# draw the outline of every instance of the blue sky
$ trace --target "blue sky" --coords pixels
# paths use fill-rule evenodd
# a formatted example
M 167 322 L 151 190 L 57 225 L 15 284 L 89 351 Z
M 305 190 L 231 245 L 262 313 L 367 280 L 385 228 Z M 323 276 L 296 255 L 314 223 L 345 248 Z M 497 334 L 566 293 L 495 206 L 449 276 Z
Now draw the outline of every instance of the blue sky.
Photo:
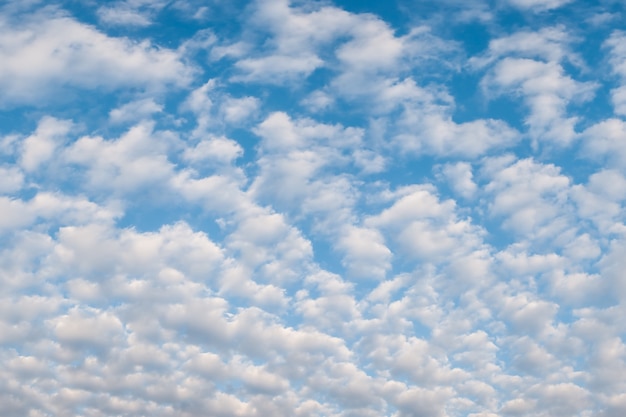
M 399 0 L 393 1 L 227 0 L 9 1 L 0 4 L 0 362 L 0 413 L 3 417 L 204 416 L 480 417 L 537 416 L 621 417 L 626 414 L 626 279 L 626 227 L 623 222 L 626 193 L 626 38 L 624 2 L 614 0 Z

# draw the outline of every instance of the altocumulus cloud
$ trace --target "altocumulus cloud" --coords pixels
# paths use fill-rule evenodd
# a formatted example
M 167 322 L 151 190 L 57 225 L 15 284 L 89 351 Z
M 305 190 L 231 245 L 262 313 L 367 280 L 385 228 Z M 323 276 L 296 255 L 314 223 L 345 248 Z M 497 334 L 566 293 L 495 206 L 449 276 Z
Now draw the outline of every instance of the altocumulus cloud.
M 626 146 L 626 111 L 624 5 L 613 0 L 400 1 L 296 0 L 120 0 L 98 5 L 93 2 L 8 0 L 0 6 L 0 413 L 4 417 L 206 416 L 393 417 L 622 416 L 626 414 L 626 261 Z

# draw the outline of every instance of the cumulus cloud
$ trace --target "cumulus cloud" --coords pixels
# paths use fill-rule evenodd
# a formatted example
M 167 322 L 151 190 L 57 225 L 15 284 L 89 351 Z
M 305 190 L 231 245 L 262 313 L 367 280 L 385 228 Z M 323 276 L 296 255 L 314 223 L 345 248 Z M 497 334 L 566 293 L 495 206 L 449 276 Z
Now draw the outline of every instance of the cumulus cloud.
M 577 16 L 591 14 L 576 2 L 512 0 L 489 6 L 483 1 L 399 2 L 397 6 L 285 0 L 223 2 L 123 0 L 103 4 L 60 2 L 54 6 L 34 0 L 0 5 L 0 305 L 0 407 L 5 416 L 288 416 L 371 417 L 617 416 L 625 410 L 624 284 L 626 175 L 622 99 L 622 35 L 609 16 L 596 15 L 607 27 L 580 25 Z
M 87 167 L 85 178 L 89 185 L 99 188 L 118 190 L 132 190 L 150 184 L 163 182 L 173 175 L 172 165 L 167 158 L 167 149 L 177 138 L 173 135 L 169 135 L 165 132 L 160 135 L 153 135 L 153 124 L 149 122 L 143 122 L 132 128 L 121 137 L 110 142 L 100 137 L 81 137 L 65 150 L 65 158 L 67 162 Z
M 101 22 L 107 25 L 120 26 L 131 26 L 140 27 L 152 25 L 152 16 L 161 10 L 167 5 L 167 1 L 159 0 L 127 0 L 125 1 L 116 1 L 109 5 L 99 7 L 96 12 L 98 17 Z
M 140 99 L 125 104 L 110 111 L 109 116 L 113 123 L 136 122 L 148 117 L 155 113 L 163 112 L 163 106 L 157 103 L 152 99 Z
M 532 0 L 507 0 L 507 3 L 515 7 L 525 10 L 530 10 L 534 12 L 544 12 L 549 10 L 558 8 L 567 4 L 571 2 L 571 0 L 550 0 L 546 1 Z
M 477 186 L 473 179 L 472 168 L 470 164 L 462 162 L 454 164 L 447 164 L 442 167 L 441 173 L 446 180 L 449 181 L 454 192 L 465 198 L 470 198 L 477 192 Z
M 547 165 L 539 164 L 531 159 L 516 161 L 512 165 L 497 166 L 501 161 L 497 160 L 487 165 L 487 170 L 498 169 L 493 174 L 493 180 L 484 188 L 488 192 L 494 192 L 494 197 L 489 206 L 490 213 L 495 216 L 505 216 L 506 220 L 503 225 L 519 233 L 530 233 L 538 237 L 550 238 L 564 232 L 569 225 L 567 211 L 563 209 L 568 206 L 568 195 L 570 180 L 566 177 L 560 174 L 559 169 L 553 165 Z
M 621 119 L 613 118 L 608 118 L 597 123 L 591 126 L 583 132 L 584 145 L 583 149 L 584 155 L 588 158 L 597 158 L 612 167 L 624 170 L 622 157 L 626 152 L 623 143 L 620 139 L 626 127 L 626 124 Z
M 578 40 L 562 26 L 556 26 L 534 31 L 522 31 L 490 41 L 488 51 L 481 57 L 472 58 L 469 62 L 479 67 L 490 65 L 491 69 L 483 79 L 481 83 L 484 91 L 489 95 L 511 94 L 521 96 L 529 109 L 529 114 L 524 120 L 529 129 L 528 133 L 536 147 L 541 142 L 565 146 L 577 138 L 578 133 L 576 128 L 579 118 L 575 116 L 567 116 L 569 104 L 586 102 L 591 99 L 598 84 L 589 81 L 585 82 L 574 80 L 564 69 L 563 60 L 578 67 L 584 67 L 579 54 L 573 51 L 571 45 Z
M 609 60 L 613 73 L 619 77 L 622 83 L 626 77 L 625 61 L 626 53 L 622 45 L 625 35 L 623 31 L 615 31 L 604 43 L 605 48 L 609 48 Z M 616 114 L 623 116 L 626 112 L 626 88 L 620 85 L 612 89 L 612 103 Z
M 121 88 L 137 88 L 160 89 L 167 85 L 184 85 L 191 81 L 193 69 L 183 63 L 175 51 L 156 47 L 148 41 L 138 42 L 125 38 L 111 37 L 60 12 L 52 10 L 19 17 L 21 22 L 18 26 L 10 16 L 3 16 L 0 28 L 1 59 L 4 63 L 0 75 L 3 93 L 0 97 L 3 106 L 18 104 L 42 105 L 59 93 L 63 93 L 67 87 L 113 90 Z

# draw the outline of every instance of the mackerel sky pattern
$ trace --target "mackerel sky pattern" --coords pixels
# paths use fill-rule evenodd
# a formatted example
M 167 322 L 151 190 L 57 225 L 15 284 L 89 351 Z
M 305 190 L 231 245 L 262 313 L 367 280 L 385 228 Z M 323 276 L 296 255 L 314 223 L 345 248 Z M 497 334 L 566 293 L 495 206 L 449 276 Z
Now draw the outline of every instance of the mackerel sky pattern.
M 619 0 L 144 0 L 4 0 L 0 5 L 0 416 L 5 417 L 270 417 L 623 417 L 626 413 L 626 26 L 626 4 Z

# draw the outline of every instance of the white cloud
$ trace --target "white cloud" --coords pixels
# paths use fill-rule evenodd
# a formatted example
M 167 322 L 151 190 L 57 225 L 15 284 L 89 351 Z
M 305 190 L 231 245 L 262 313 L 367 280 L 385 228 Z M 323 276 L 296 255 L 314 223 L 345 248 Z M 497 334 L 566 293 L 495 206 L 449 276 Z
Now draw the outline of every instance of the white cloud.
M 314 297 L 306 290 L 300 290 L 296 295 L 296 301 L 295 305 L 298 312 L 303 316 L 307 323 L 314 324 L 317 328 L 330 330 L 338 332 L 351 325 L 352 321 L 360 316 L 353 294 L 353 285 L 342 280 L 339 276 L 324 271 L 320 271 L 311 275 L 306 278 L 306 284 L 308 284 L 320 293 L 319 297 Z
M 260 154 L 257 162 L 261 170 L 249 189 L 252 193 L 263 198 L 271 198 L 278 209 L 295 209 L 307 213 L 319 213 L 327 217 L 334 208 L 341 211 L 350 206 L 353 198 L 350 184 L 344 175 L 333 176 L 333 172 L 350 164 L 352 160 L 345 152 L 359 147 L 362 142 L 363 129 L 318 123 L 310 119 L 293 120 L 285 113 L 279 112 L 271 114 L 255 128 L 255 133 L 263 139 L 260 145 Z M 340 220 L 335 211 L 333 215 L 335 227 Z
M 229 97 L 221 104 L 220 112 L 227 123 L 236 124 L 243 122 L 243 121 L 252 117 L 256 114 L 260 105 L 259 100 L 254 97 L 235 98 Z
M 96 311 L 81 311 L 77 309 L 73 309 L 66 315 L 61 316 L 50 322 L 49 324 L 58 341 L 65 346 L 75 349 L 87 348 L 85 349 L 94 348 L 97 350 L 111 344 L 112 338 L 121 336 L 123 331 L 122 324 L 118 318 L 111 314 L 95 312 Z
M 521 95 L 530 109 L 530 115 L 525 119 L 530 128 L 529 132 L 534 144 L 544 141 L 549 141 L 561 146 L 568 145 L 576 138 L 577 134 L 575 127 L 578 121 L 578 117 L 567 117 L 567 107 L 571 101 L 583 102 L 590 99 L 596 86 L 592 83 L 581 83 L 564 74 L 563 68 L 558 64 L 551 62 L 547 63 L 528 59 L 507 57 L 498 62 L 483 83 L 486 89 L 494 88 L 500 91 Z
M 390 261 L 392 254 L 385 244 L 382 236 L 377 230 L 371 229 L 352 227 L 347 227 L 336 246 L 346 254 L 343 261 L 349 275 L 356 278 L 366 278 L 370 277 L 379 278 L 384 278 L 386 272 L 391 266 Z
M 625 246 L 623 240 L 624 239 L 616 239 L 611 242 L 610 251 L 604 256 L 600 262 L 602 269 L 602 276 L 608 286 L 610 293 L 606 295 L 612 298 L 616 297 L 620 301 L 626 297 L 626 286 L 620 276 L 620 271 L 624 263 Z
M 626 199 L 626 180 L 622 174 L 614 170 L 607 170 L 605 169 L 590 175 L 588 188 L 593 192 L 600 194 L 611 200 L 618 201 Z
M 195 117 L 196 127 L 192 133 L 192 136 L 199 138 L 216 133 L 215 132 L 230 126 L 246 127 L 251 125 L 256 122 L 260 107 L 260 102 L 258 98 L 250 96 L 238 97 L 234 97 L 222 91 L 219 84 L 216 79 L 211 79 L 204 84 L 191 92 L 181 107 L 183 111 L 190 111 Z
M 97 9 L 96 13 L 101 23 L 114 26 L 128 26 L 143 27 L 151 25 L 153 17 L 170 3 L 166 0 L 118 0 L 105 6 L 101 6 Z
M 568 60 L 575 64 L 581 64 L 580 58 L 577 53 L 572 50 L 571 43 L 576 40 L 564 27 L 560 26 L 544 28 L 537 31 L 523 31 L 517 32 L 512 35 L 490 40 L 488 50 L 484 56 L 473 57 L 468 61 L 476 66 L 484 66 L 497 60 L 506 57 L 512 57 L 541 59 L 545 62 L 560 62 Z
M 365 220 L 365 225 L 383 230 L 390 241 L 398 246 L 390 246 L 391 252 L 405 259 L 437 265 L 447 265 L 448 272 L 457 282 L 459 289 L 471 282 L 478 285 L 475 279 L 485 283 L 488 277 L 484 262 L 485 253 L 482 244 L 482 232 L 480 228 L 472 224 L 470 220 L 457 217 L 455 201 L 450 200 L 442 201 L 425 186 L 412 186 L 403 191 L 391 207 L 384 209 L 380 214 L 369 217 Z
M 322 91 L 317 90 L 313 92 L 303 100 L 300 102 L 305 106 L 312 111 L 322 111 L 330 107 L 334 102 L 333 97 L 326 93 Z
M 472 168 L 470 164 L 464 162 L 460 162 L 455 164 L 446 164 L 441 169 L 442 174 L 451 185 L 453 191 L 464 198 L 470 198 L 477 192 L 477 186 L 473 179 Z
M 256 81 L 281 84 L 294 81 L 310 75 L 313 71 L 325 63 L 318 55 L 318 48 L 346 31 L 346 25 L 353 25 L 351 15 L 345 11 L 331 7 L 323 7 L 318 10 L 308 13 L 290 5 L 288 0 L 272 0 L 253 2 L 252 28 L 262 31 L 269 30 L 271 38 L 268 43 L 267 53 L 239 60 L 235 65 L 241 74 L 234 77 L 235 80 Z
M 582 155 L 588 158 L 597 158 L 612 167 L 620 169 L 624 169 L 624 162 L 626 155 L 626 147 L 621 139 L 626 131 L 626 123 L 620 119 L 610 118 L 601 121 L 587 128 L 582 134 L 584 141 L 584 145 Z
M 576 273 L 566 274 L 561 271 L 555 271 L 550 278 L 553 295 L 562 302 L 577 306 L 592 304 L 600 301 L 607 293 L 607 286 L 602 280 L 601 276 L 592 274 L 582 273 Z M 577 259 L 584 259 L 584 256 Z
M 387 70 L 397 65 L 402 55 L 403 49 L 402 39 L 396 38 L 386 23 L 378 19 L 362 19 L 359 25 L 355 26 L 352 30 L 353 39 L 338 48 L 336 52 L 338 58 L 340 62 L 348 67 L 350 71 L 365 71 L 375 73 L 381 70 Z
M 138 122 L 142 119 L 147 118 L 156 113 L 159 113 L 163 111 L 163 106 L 157 103 L 152 98 L 144 98 L 146 99 L 141 99 L 130 102 L 112 110 L 109 113 L 110 120 L 114 123 Z
M 2 106 L 0 137 L 0 357 L 0 400 L 3 416 L 224 416 L 369 417 L 622 416 L 626 356 L 624 310 L 626 156 L 624 123 L 595 101 L 592 113 L 575 106 L 589 99 L 601 74 L 585 65 L 597 37 L 567 30 L 578 11 L 520 14 L 507 7 L 488 8 L 487 1 L 444 0 L 397 11 L 403 21 L 310 1 L 269 0 L 244 3 L 186 0 L 125 0 L 74 8 L 13 1 L 0 8 L 0 43 Z M 605 44 L 614 75 L 621 77 L 621 32 L 614 32 Z M 565 1 L 509 1 L 507 5 L 534 12 L 554 10 Z M 527 132 L 518 132 L 508 107 L 509 103 L 527 108 Z M 480 79 L 486 92 L 507 96 L 507 106 L 479 101 Z M 609 86 L 619 116 L 622 86 Z M 502 23 L 513 16 L 521 17 L 515 32 Z M 78 21 L 86 16 L 99 21 L 98 29 Z M 140 38 L 149 34 L 177 51 Z M 545 146 L 533 147 L 519 140 L 526 136 Z M 474 60 L 462 55 L 486 47 Z M 195 64 L 206 73 L 194 80 Z M 77 94 L 89 94 L 85 109 Z M 60 107 L 55 93 L 67 98 Z M 176 31 L 171 22 L 187 24 Z
M 515 7 L 528 10 L 532 10 L 534 12 L 543 12 L 558 8 L 567 4 L 571 2 L 571 0 L 507 0 L 508 3 Z
M 609 62 L 612 68 L 612 72 L 619 77 L 622 83 L 626 80 L 626 48 L 623 47 L 623 43 L 626 38 L 626 34 L 621 31 L 614 31 L 609 38 L 605 41 L 603 46 L 609 49 Z M 622 116 L 626 114 L 626 87 L 621 85 L 611 89 L 612 101 L 615 113 Z
M 6 214 L 0 222 L 0 230 L 15 230 L 41 221 L 48 225 L 66 222 L 74 222 L 83 224 L 89 222 L 110 222 L 121 215 L 119 208 L 114 202 L 106 206 L 101 206 L 84 198 L 46 192 L 39 192 L 32 198 L 26 201 L 19 199 L 4 197 L 0 197 L 0 204 Z
M 622 189 L 626 186 L 623 176 L 618 172 L 614 170 L 603 170 L 591 175 L 586 186 L 580 185 L 574 186 L 572 190 L 572 198 L 577 203 L 579 214 L 582 218 L 589 219 L 595 223 L 598 230 L 604 233 L 621 233 L 624 227 L 620 219 L 623 210 L 621 202 L 624 200 Z
M 611 22 L 620 17 L 617 13 L 603 12 L 598 12 L 589 17 L 587 20 L 590 23 L 594 26 L 601 26 Z
M 184 158 L 193 163 L 202 162 L 208 162 L 229 163 L 243 155 L 243 148 L 236 142 L 225 137 L 213 137 L 208 139 L 202 140 L 194 147 L 185 149 L 183 156 Z
M 81 137 L 64 150 L 64 158 L 67 162 L 81 166 L 86 168 L 85 176 L 88 185 L 101 189 L 125 193 L 148 185 L 162 184 L 173 176 L 173 164 L 169 162 L 167 154 L 170 147 L 174 145 L 177 139 L 174 134 L 166 132 L 153 132 L 154 123 L 144 121 L 133 127 L 117 139 L 109 141 L 99 137 Z
M 297 278 L 302 269 L 306 270 L 309 261 L 312 255 L 312 249 L 309 241 L 303 238 L 298 230 L 289 226 L 282 215 L 273 213 L 258 213 L 242 218 L 236 230 L 230 235 L 227 241 L 227 246 L 236 252 L 241 263 L 251 268 L 262 267 L 262 274 L 263 280 L 273 283 L 283 283 Z
M 162 89 L 169 85 L 178 86 L 187 84 L 192 78 L 193 70 L 181 62 L 176 52 L 163 48 L 156 48 L 147 41 L 138 42 L 125 38 L 113 38 L 58 12 L 38 12 L 23 18 L 18 27 L 4 16 L 0 26 L 0 44 L 2 48 L 0 59 L 4 64 L 0 70 L 1 102 L 4 106 L 14 103 L 23 103 L 37 105 L 45 104 L 66 87 L 90 88 L 109 90 L 127 87 Z
M 493 195 L 492 199 L 489 204 L 489 211 L 492 216 L 499 217 L 504 217 L 503 227 L 526 236 L 531 239 L 553 239 L 564 242 L 567 230 L 573 226 L 572 208 L 569 199 L 570 179 L 560 173 L 560 169 L 553 165 L 546 165 L 538 163 L 531 159 L 523 159 L 504 166 L 492 167 L 491 163 L 498 164 L 499 160 L 489 161 L 486 165 L 491 181 L 485 187 L 485 191 Z
M 51 159 L 54 155 L 55 151 L 67 141 L 66 135 L 70 132 L 72 125 L 71 121 L 64 120 L 60 120 L 50 117 L 45 117 L 41 119 L 35 132 L 23 140 L 22 145 L 21 164 L 24 170 L 29 171 L 34 171 L 42 164 Z
M 174 190 L 182 196 L 187 202 L 195 204 L 201 204 L 205 209 L 215 213 L 224 214 L 228 214 L 242 212 L 253 206 L 247 198 L 241 189 L 242 183 L 241 178 L 227 174 L 218 173 L 218 174 L 206 176 L 200 176 L 195 170 L 185 170 L 170 178 L 167 184 L 168 188 Z
M 420 155 L 430 155 L 474 158 L 494 150 L 510 147 L 519 140 L 519 133 L 502 120 L 490 119 L 479 119 L 458 123 L 453 120 L 454 104 L 452 97 L 443 89 L 420 87 L 413 78 L 398 79 L 394 77 L 371 77 L 366 74 L 346 72 L 335 79 L 333 85 L 342 97 L 357 103 L 368 103 L 367 112 L 381 118 L 381 136 L 386 137 L 391 136 L 393 145 L 402 152 Z M 391 112 L 395 117 L 388 117 Z
M 591 100 L 598 85 L 593 82 L 579 82 L 567 74 L 562 63 L 568 61 L 581 69 L 585 66 L 580 56 L 572 50 L 571 44 L 577 40 L 561 26 L 555 26 L 533 31 L 521 31 L 509 36 L 491 40 L 488 51 L 481 57 L 472 58 L 470 62 L 479 67 L 493 65 L 481 82 L 484 91 L 489 95 L 511 94 L 523 98 L 530 112 L 525 121 L 529 128 L 529 133 L 535 147 L 542 142 L 554 143 L 560 146 L 569 145 L 577 136 L 576 127 L 579 117 L 568 117 L 568 105 Z
M 123 26 L 125 25 L 142 27 L 145 26 L 149 26 L 152 22 L 148 17 L 136 10 L 129 8 L 121 7 L 100 7 L 97 12 L 99 20 L 104 24 L 113 25 L 119 25 Z
M 518 334 L 528 334 L 532 336 L 540 336 L 549 330 L 555 315 L 558 310 L 558 304 L 539 299 L 535 299 L 529 294 L 523 294 L 509 295 L 500 293 L 494 296 L 493 301 L 500 310 L 500 315 L 511 327 L 511 331 Z M 495 297 L 501 297 L 501 301 L 496 301 Z
M 510 147 L 519 139 L 519 133 L 502 120 L 484 119 L 461 123 L 453 122 L 450 112 L 433 106 L 418 107 L 408 106 L 398 122 L 397 131 L 394 141 L 399 148 L 406 152 L 431 155 L 476 157 L 484 154 L 494 149 Z
M 21 189 L 23 185 L 24 181 L 24 176 L 20 169 L 13 166 L 5 166 L 7 167 L 0 166 L 0 193 L 12 193 L 17 191 Z
M 284 84 L 309 76 L 314 70 L 322 65 L 323 61 L 313 54 L 303 53 L 295 56 L 275 55 L 253 59 L 243 59 L 237 62 L 236 67 L 246 75 L 233 77 L 233 81 L 259 81 L 267 83 Z
M 430 34 L 427 27 L 416 27 L 403 37 L 397 37 L 386 22 L 371 14 L 354 14 L 338 8 L 329 6 L 316 7 L 293 5 L 287 0 L 253 1 L 250 31 L 256 34 L 269 32 L 269 38 L 264 43 L 261 51 L 240 59 L 234 64 L 239 73 L 232 80 L 276 84 L 292 83 L 307 77 L 319 68 L 339 66 L 340 74 L 333 83 L 337 92 L 357 90 L 364 74 L 370 75 L 382 72 L 393 74 L 408 68 L 407 62 L 438 60 L 440 55 L 448 55 L 456 48 Z M 216 55 L 224 56 L 231 48 L 220 47 Z M 242 44 L 234 43 L 236 55 L 241 51 Z M 324 48 L 330 47 L 334 54 L 325 53 Z

